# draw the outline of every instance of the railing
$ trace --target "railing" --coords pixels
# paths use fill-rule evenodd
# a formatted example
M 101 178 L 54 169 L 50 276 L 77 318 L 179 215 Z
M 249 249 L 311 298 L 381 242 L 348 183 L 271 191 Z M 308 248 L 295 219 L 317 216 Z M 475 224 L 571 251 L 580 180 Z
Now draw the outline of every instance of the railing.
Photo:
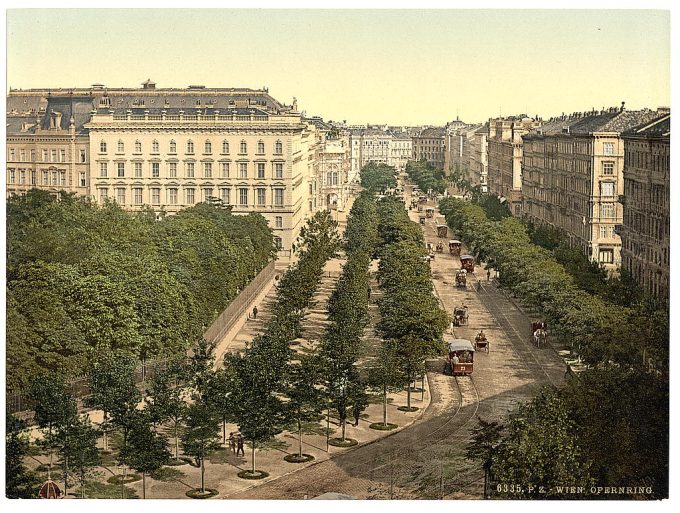
M 271 261 L 238 295 L 227 307 L 206 331 L 203 336 L 208 341 L 217 341 L 226 334 L 246 310 L 250 309 L 252 302 L 276 274 L 275 261 Z M 6 411 L 10 414 L 20 414 L 21 418 L 28 419 L 32 417 L 33 402 L 21 392 L 6 394 Z M 137 366 L 134 372 L 135 383 L 139 386 L 146 380 L 152 379 L 156 374 L 167 366 L 168 359 L 147 360 Z M 69 381 L 67 385 L 69 392 L 75 399 L 81 401 L 90 395 L 89 379 L 85 377 L 80 377 Z

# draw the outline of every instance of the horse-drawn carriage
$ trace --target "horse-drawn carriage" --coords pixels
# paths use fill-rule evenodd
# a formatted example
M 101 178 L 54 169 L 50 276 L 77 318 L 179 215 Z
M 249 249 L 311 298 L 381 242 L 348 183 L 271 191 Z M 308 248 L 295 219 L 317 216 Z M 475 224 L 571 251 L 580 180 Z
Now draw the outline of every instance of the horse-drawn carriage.
M 476 336 L 475 339 L 475 348 L 481 350 L 485 350 L 488 354 L 490 347 L 490 343 L 482 329 Z
M 448 229 L 447 225 L 443 224 L 438 224 L 436 227 L 437 231 L 437 235 L 439 238 L 443 238 L 447 237 L 448 233 Z
M 540 347 L 546 343 L 547 339 L 547 325 L 545 321 L 532 321 L 532 334 L 533 340 L 537 347 L 541 348 Z
M 443 251 L 443 246 L 444 248 L 442 241 L 438 242 L 436 246 L 436 250 L 438 253 L 442 253 Z
M 467 273 L 468 272 L 463 269 L 459 269 L 456 273 L 455 279 L 456 287 L 461 287 L 465 288 L 466 287 L 467 279 Z
M 461 242 L 457 240 L 449 240 L 448 247 L 449 245 L 449 253 L 453 255 L 459 255 L 461 250 Z
M 435 209 L 431 207 L 429 207 L 425 209 L 427 218 L 433 218 Z
M 474 273 L 474 269 L 475 261 L 474 256 L 468 255 L 462 255 L 460 256 L 461 268 L 464 269 L 470 273 Z
M 461 307 L 454 307 L 453 316 L 453 325 L 457 327 L 468 323 L 468 309 L 466 305 Z
M 426 217 L 421 215 L 420 217 L 419 215 L 419 223 L 422 225 L 426 224 L 425 223 Z
M 451 335 L 445 334 L 444 339 L 447 344 L 448 348 L 447 363 L 446 361 L 445 372 L 448 371 L 453 375 L 467 375 L 472 374 L 475 349 L 470 341 L 465 339 L 455 339 Z

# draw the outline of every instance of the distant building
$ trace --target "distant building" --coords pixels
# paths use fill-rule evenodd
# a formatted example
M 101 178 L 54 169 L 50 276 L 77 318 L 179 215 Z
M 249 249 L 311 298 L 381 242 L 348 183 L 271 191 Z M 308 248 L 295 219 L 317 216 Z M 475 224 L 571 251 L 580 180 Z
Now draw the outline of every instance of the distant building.
M 36 94 L 31 91 L 11 92 L 7 99 L 6 142 L 7 196 L 22 194 L 32 188 L 44 189 L 55 196 L 61 190 L 82 195 L 88 195 L 89 179 L 89 140 L 87 131 L 83 129 L 81 121 L 88 116 L 91 106 L 88 98 L 73 94 L 64 95 Z
M 404 172 L 407 163 L 412 157 L 412 139 L 408 134 L 402 131 L 389 131 L 392 135 L 388 146 L 389 150 L 388 161 L 388 165 L 393 166 L 398 172 Z
M 620 231 L 622 268 L 628 271 L 647 292 L 665 302 L 669 301 L 670 269 L 670 113 L 660 112 L 661 115 L 652 120 L 626 131 L 621 135 L 624 142 L 623 198 L 623 225 Z
M 348 187 L 350 162 L 349 139 L 347 135 L 327 136 L 320 146 L 317 160 L 320 170 L 319 182 L 321 186 L 321 205 L 330 210 L 344 210 L 348 199 L 349 191 Z
M 488 147 L 488 192 L 505 198 L 508 202 L 512 213 L 517 216 L 521 215 L 522 205 L 522 136 L 541 125 L 540 120 L 522 116 L 492 119 L 489 120 L 489 134 L 487 139 Z
M 447 134 L 445 139 L 444 156 L 444 169 L 447 175 L 458 170 L 462 178 L 466 179 L 474 186 L 479 185 L 482 192 L 487 193 L 488 151 L 488 126 L 480 124 L 474 125 L 463 125 L 459 121 L 454 128 L 447 127 Z
M 407 162 L 411 159 L 412 148 L 411 139 L 406 133 L 392 131 L 386 126 L 372 126 L 368 128 L 352 129 L 349 134 L 350 156 L 351 161 L 349 179 L 349 183 L 358 183 L 360 179 L 360 169 L 370 162 L 380 163 L 393 166 L 399 171 L 403 171 Z
M 444 149 L 446 132 L 445 128 L 427 128 L 412 137 L 412 158 L 417 161 L 424 160 L 435 167 L 442 170 L 444 169 Z
M 572 247 L 578 247 L 590 258 L 610 271 L 615 271 L 621 263 L 621 240 L 614 228 L 623 221 L 623 208 L 616 200 L 623 190 L 624 156 L 624 142 L 620 133 L 630 128 L 656 118 L 658 114 L 649 110 L 627 111 L 622 107 L 598 111 L 584 112 L 553 118 L 531 133 L 524 134 L 522 183 L 523 215 L 534 223 L 550 225 L 562 231 Z

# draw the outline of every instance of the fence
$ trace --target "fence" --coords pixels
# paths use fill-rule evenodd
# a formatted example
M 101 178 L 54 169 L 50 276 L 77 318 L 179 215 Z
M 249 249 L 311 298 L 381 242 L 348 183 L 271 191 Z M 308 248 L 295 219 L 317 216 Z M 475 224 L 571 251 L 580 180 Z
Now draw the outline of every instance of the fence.
M 221 339 L 233 326 L 238 319 L 249 309 L 252 302 L 260 293 L 266 284 L 270 282 L 274 277 L 276 272 L 275 267 L 275 261 L 271 261 L 239 294 L 228 306 L 213 323 L 204 334 L 204 338 L 209 341 L 215 342 Z
M 204 334 L 205 339 L 211 341 L 217 341 L 226 334 L 245 311 L 249 309 L 252 302 L 276 274 L 275 261 L 271 261 L 238 295 L 227 307 L 213 323 Z M 6 410 L 8 414 L 18 414 L 25 419 L 31 418 L 34 405 L 30 399 L 20 392 L 6 395 Z M 152 379 L 157 373 L 165 368 L 167 364 L 168 359 L 147 360 L 137 366 L 134 372 L 135 383 L 139 386 L 146 380 Z M 69 381 L 67 385 L 71 396 L 78 400 L 86 398 L 89 394 L 89 385 L 87 377 L 80 377 Z

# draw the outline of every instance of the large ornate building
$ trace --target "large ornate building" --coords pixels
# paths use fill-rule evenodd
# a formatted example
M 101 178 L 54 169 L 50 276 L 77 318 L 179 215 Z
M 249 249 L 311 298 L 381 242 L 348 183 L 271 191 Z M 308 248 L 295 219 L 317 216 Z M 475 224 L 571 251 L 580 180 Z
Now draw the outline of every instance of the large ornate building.
M 313 123 L 301 117 L 295 100 L 292 106 L 283 105 L 263 90 L 190 86 L 185 89 L 158 89 L 149 79 L 141 89 L 111 89 L 97 84 L 90 89 L 10 91 L 8 103 L 16 104 L 21 97 L 39 98 L 37 116 L 40 121 L 23 136 L 19 132 L 27 127 L 15 120 L 8 135 L 8 169 L 15 171 L 8 178 L 8 194 L 20 192 L 21 180 L 33 181 L 27 162 L 25 168 L 18 165 L 22 156 L 29 158 L 28 147 L 22 149 L 15 140 L 24 142 L 33 137 L 35 182 L 25 186 L 43 186 L 41 179 L 46 171 L 52 189 L 64 189 L 92 196 L 98 202 L 113 201 L 132 211 L 148 206 L 159 212 L 173 213 L 199 202 L 217 198 L 233 207 L 235 213 L 259 212 L 266 217 L 281 248 L 289 249 L 305 219 L 321 206 L 319 199 L 321 193 L 316 155 L 323 138 Z M 58 183 L 52 182 L 53 171 Z
M 624 142 L 620 134 L 624 131 L 659 115 L 652 111 L 626 111 L 623 107 L 575 114 L 551 119 L 536 130 L 523 136 L 523 167 L 522 190 L 524 204 L 523 213 L 531 222 L 550 225 L 562 231 L 572 247 L 578 247 L 594 261 L 612 272 L 621 265 L 621 240 L 616 231 L 616 226 L 621 224 L 623 219 L 622 205 L 617 202 L 618 195 L 623 194 Z
M 457 125 L 453 128 L 447 128 L 447 134 L 445 139 L 444 158 L 444 169 L 447 174 L 457 171 L 474 186 L 480 186 L 481 192 L 488 192 L 487 184 L 488 162 L 488 144 L 487 139 L 489 131 L 487 125 L 478 124 L 476 125 Z
M 648 292 L 663 301 L 668 301 L 670 280 L 670 113 L 660 112 L 658 117 L 623 133 L 622 138 L 624 142 L 624 196 L 619 198 L 623 201 L 623 225 L 620 231 L 622 245 L 621 250 L 622 268 L 630 272 L 642 287 Z

